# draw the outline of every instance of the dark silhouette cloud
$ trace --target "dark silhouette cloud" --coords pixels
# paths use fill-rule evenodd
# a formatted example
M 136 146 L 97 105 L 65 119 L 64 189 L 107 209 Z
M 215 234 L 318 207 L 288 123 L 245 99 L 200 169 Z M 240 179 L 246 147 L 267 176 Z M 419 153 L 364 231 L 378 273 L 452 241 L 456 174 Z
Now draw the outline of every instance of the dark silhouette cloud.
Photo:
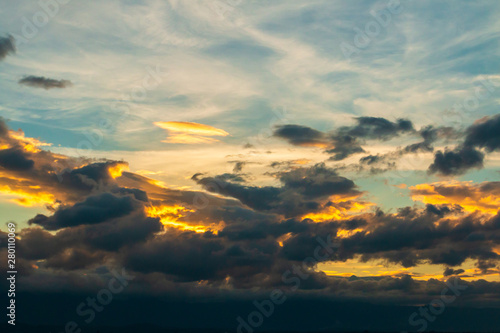
M 441 151 L 436 152 L 433 163 L 429 167 L 429 173 L 438 173 L 444 175 L 457 175 L 462 174 L 472 168 L 482 168 L 483 166 L 484 154 L 474 148 L 468 147 L 458 147 L 457 149 Z
M 410 120 L 402 119 L 398 119 L 395 123 L 383 118 L 371 117 L 359 117 L 355 119 L 357 124 L 350 126 L 344 126 L 337 129 L 330 133 L 324 133 L 308 127 L 299 125 L 282 125 L 277 127 L 273 134 L 275 136 L 287 140 L 290 144 L 298 146 L 314 146 L 324 148 L 326 153 L 333 155 L 330 160 L 340 161 L 354 154 L 366 152 L 361 146 L 367 140 L 376 140 L 385 141 L 405 133 L 411 133 L 415 131 Z
M 349 135 L 353 137 L 370 139 L 387 140 L 399 135 L 400 134 L 414 131 L 412 122 L 406 119 L 399 119 L 395 122 L 392 122 L 386 119 L 377 117 L 356 117 L 357 124 L 353 126 L 348 126 L 340 127 L 337 132 Z
M 28 222 L 31 224 L 37 224 L 44 227 L 47 230 L 57 230 L 63 228 L 76 226 L 84 224 L 95 224 L 103 222 L 109 219 L 126 215 L 132 212 L 137 206 L 132 197 L 128 196 L 119 197 L 109 193 L 102 193 L 102 194 L 88 197 L 85 201 L 76 204 L 72 206 L 59 209 L 53 215 L 49 217 L 39 214 Z
M 430 165 L 429 170 L 430 173 L 437 173 L 445 175 L 458 175 L 463 174 L 472 168 L 482 168 L 485 154 L 478 149 L 485 149 L 489 153 L 500 150 L 500 115 L 496 115 L 492 117 L 486 117 L 476 122 L 465 130 L 465 141 L 452 150 L 438 151 L 435 155 L 433 164 Z
M 449 268 L 450 267 L 446 268 L 444 272 L 443 271 L 443 276 L 446 276 L 459 275 L 465 272 L 465 270 L 461 269 L 457 269 Z
M 150 179 L 131 172 L 116 173 L 116 169 L 127 166 L 125 162 L 64 157 L 39 149 L 28 150 L 20 135 L 10 135 L 4 123 L 0 120 L 0 143 L 10 147 L 0 151 L 2 169 L 1 184 L 19 192 L 35 196 L 43 190 L 54 197 L 47 214 L 34 216 L 30 226 L 19 231 L 16 251 L 22 272 L 22 287 L 37 294 L 46 291 L 63 290 L 72 295 L 103 289 L 111 270 L 124 268 L 136 277 L 125 294 L 125 298 L 140 294 L 144 297 L 189 299 L 198 304 L 199 300 L 236 301 L 263 296 L 278 287 L 289 291 L 291 286 L 283 281 L 285 271 L 300 268 L 308 277 L 298 285 L 300 302 L 329 300 L 375 303 L 380 307 L 385 302 L 399 306 L 429 302 L 443 291 L 445 281 L 436 279 L 418 280 L 418 265 L 426 263 L 448 267 L 442 274 L 446 277 L 478 277 L 479 273 L 496 274 L 499 262 L 500 216 L 495 202 L 486 202 L 481 198 L 496 197 L 500 189 L 498 181 L 472 185 L 464 183 L 447 186 L 441 183 L 409 188 L 411 198 L 439 196 L 440 204 L 400 208 L 397 212 L 385 212 L 374 206 L 355 214 L 338 214 L 363 205 L 362 194 L 355 182 L 323 163 L 308 166 L 280 161 L 275 166 L 288 166 L 272 170 L 278 186 L 254 186 L 238 172 L 213 176 L 198 172 L 191 178 L 206 191 L 169 189 L 155 184 Z M 375 118 L 367 118 L 337 132 L 360 141 L 377 137 L 381 140 L 411 132 L 422 137 L 422 146 L 408 151 L 428 151 L 437 140 L 454 134 L 442 128 L 429 127 L 416 131 L 405 121 L 388 122 Z M 301 261 L 315 254 L 319 239 L 340 245 L 334 251 L 318 259 L 317 263 L 341 263 L 352 260 L 400 265 L 406 268 L 389 276 L 347 277 L 329 276 L 315 266 L 305 267 Z M 468 304 L 499 306 L 500 282 L 476 281 L 466 282 L 470 287 L 461 299 Z M 393 156 L 379 154 L 362 157 L 360 164 L 372 166 L 390 162 Z M 490 139 L 479 139 L 472 135 L 475 151 L 495 146 Z M 460 265 L 476 264 L 476 273 L 465 275 Z M 0 242 L 0 255 L 6 255 L 6 242 Z M 197 231 L 182 226 L 207 226 Z M 477 209 L 470 209 L 471 202 L 477 202 Z M 306 134 L 296 142 L 306 142 Z M 334 142 L 332 136 L 325 135 L 330 143 Z M 394 153 L 403 155 L 404 147 Z M 207 228 L 216 223 L 218 228 Z
M 209 191 L 220 194 L 232 197 L 239 200 L 244 204 L 254 209 L 261 211 L 267 211 L 282 214 L 288 217 L 295 216 L 316 210 L 322 207 L 321 201 L 332 195 L 348 195 L 359 194 L 353 181 L 338 175 L 335 170 L 328 168 L 323 164 L 319 164 L 309 168 L 299 168 L 289 171 L 277 172 L 276 177 L 281 181 L 282 187 L 274 187 L 270 186 L 260 187 L 246 186 L 232 182 L 230 178 L 222 176 L 198 178 L 199 174 L 192 178 Z
M 310 146 L 319 144 L 323 144 L 327 143 L 325 134 L 321 132 L 305 126 L 297 125 L 283 125 L 277 127 L 273 135 L 280 138 L 287 140 L 290 144 L 300 146 Z
M 331 160 L 339 161 L 344 159 L 352 155 L 358 153 L 362 153 L 366 151 L 360 146 L 358 139 L 354 136 L 347 134 L 335 134 L 331 136 L 331 144 L 335 147 L 326 150 L 327 153 L 332 154 Z
M 464 145 L 470 147 L 485 148 L 487 152 L 500 151 L 500 115 L 498 115 L 488 118 L 484 118 L 477 122 L 471 126 L 466 130 L 466 137 Z
M 7 55 L 16 53 L 15 42 L 14 37 L 10 36 L 4 37 L 0 37 L 0 61 L 4 59 Z
M 18 83 L 24 85 L 37 88 L 42 88 L 46 90 L 56 88 L 66 88 L 72 86 L 72 82 L 68 80 L 60 80 L 48 78 L 41 76 L 36 76 L 30 75 L 20 79 Z
M 28 158 L 26 152 L 18 148 L 10 148 L 8 149 L 0 150 L 0 167 L 10 170 L 16 170 L 21 171 L 28 170 L 32 169 L 34 165 L 34 161 Z

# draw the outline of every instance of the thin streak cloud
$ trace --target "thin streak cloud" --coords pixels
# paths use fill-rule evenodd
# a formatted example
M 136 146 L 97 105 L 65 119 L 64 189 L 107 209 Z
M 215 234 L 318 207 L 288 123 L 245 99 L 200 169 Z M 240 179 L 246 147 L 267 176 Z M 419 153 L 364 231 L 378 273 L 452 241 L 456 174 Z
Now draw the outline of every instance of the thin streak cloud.
M 230 134 L 225 131 L 208 125 L 191 122 L 170 121 L 168 122 L 154 122 L 155 125 L 168 131 L 169 136 L 163 142 L 171 143 L 194 144 L 219 142 L 219 140 L 210 137 L 215 136 L 227 136 Z

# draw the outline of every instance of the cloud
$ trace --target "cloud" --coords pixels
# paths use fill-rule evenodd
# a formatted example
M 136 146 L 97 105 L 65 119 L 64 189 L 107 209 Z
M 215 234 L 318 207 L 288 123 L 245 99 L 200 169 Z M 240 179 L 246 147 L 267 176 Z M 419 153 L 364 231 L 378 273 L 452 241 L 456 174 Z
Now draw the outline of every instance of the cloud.
M 387 140 L 396 136 L 402 133 L 414 131 L 412 122 L 406 119 L 399 119 L 395 122 L 392 122 L 384 118 L 376 117 L 356 117 L 357 124 L 353 126 L 345 126 L 338 129 L 339 133 L 354 137 L 372 139 Z
M 70 87 L 73 85 L 71 81 L 67 80 L 59 80 L 48 78 L 41 76 L 35 76 L 29 75 L 31 76 L 26 76 L 18 81 L 19 84 L 37 88 L 42 88 L 47 90 L 55 88 L 65 88 Z
M 350 126 L 343 126 L 329 133 L 324 133 L 308 127 L 299 125 L 281 125 L 276 127 L 273 136 L 287 140 L 290 144 L 298 146 L 308 146 L 325 148 L 325 152 L 332 155 L 330 160 L 340 161 L 354 154 L 366 152 L 361 146 L 368 140 L 374 140 L 385 141 L 405 133 L 414 133 L 413 125 L 410 120 L 402 119 L 392 122 L 384 118 L 376 117 L 359 117 L 354 119 L 357 124 Z
M 444 175 L 458 175 L 463 174 L 471 168 L 477 168 L 479 169 L 483 167 L 484 154 L 476 149 L 468 147 L 459 147 L 453 150 L 438 151 L 435 155 L 434 162 L 430 165 L 428 169 L 430 173 L 438 173 Z
M 479 120 L 465 130 L 465 139 L 463 143 L 457 146 L 452 150 L 439 151 L 435 153 L 434 161 L 429 167 L 428 171 L 431 173 L 436 173 L 444 175 L 459 175 L 464 173 L 473 168 L 482 168 L 485 155 L 482 151 L 478 150 L 484 148 L 489 153 L 496 151 L 500 151 L 500 114 L 490 117 L 486 117 Z
M 406 207 L 388 214 L 371 204 L 361 200 L 363 194 L 352 180 L 322 163 L 305 166 L 295 161 L 289 170 L 275 169 L 274 176 L 279 186 L 259 186 L 241 181 L 239 174 L 223 174 L 211 177 L 198 173 L 192 177 L 206 191 L 170 189 L 136 173 L 124 171 L 127 163 L 122 161 L 99 161 L 75 158 L 28 146 L 36 142 L 8 129 L 0 138 L 0 145 L 16 147 L 20 154 L 35 162 L 31 168 L 2 168 L 0 176 L 0 185 L 32 195 L 42 190 L 52 194 L 49 212 L 32 217 L 30 226 L 20 230 L 17 244 L 19 261 L 30 268 L 23 273 L 23 284 L 36 291 L 45 290 L 53 284 L 62 289 L 61 280 L 71 292 L 82 291 L 81 277 L 86 276 L 91 286 L 102 280 L 101 270 L 121 266 L 137 277 L 137 289 L 156 296 L 181 291 L 189 295 L 220 295 L 224 293 L 236 298 L 258 287 L 265 291 L 275 288 L 289 288 L 282 281 L 282 274 L 313 254 L 318 244 L 318 237 L 338 242 L 341 246 L 320 262 L 340 265 L 349 259 L 374 265 L 379 262 L 411 268 L 426 263 L 434 265 L 452 267 L 471 261 L 477 265 L 476 277 L 493 272 L 499 260 L 498 247 L 500 216 L 493 210 L 499 206 L 493 199 L 498 197 L 498 184 L 494 182 L 483 183 L 431 184 L 427 187 L 410 187 L 411 195 L 425 197 L 426 207 Z M 380 301 L 390 289 L 392 297 L 399 301 L 421 301 L 421 290 L 443 282 L 432 278 L 423 282 L 401 274 L 401 270 L 391 276 L 346 279 L 327 275 L 313 268 L 303 268 L 311 277 L 300 286 L 301 295 Z
M 0 61 L 4 59 L 7 55 L 16 53 L 15 42 L 14 37 L 10 36 L 4 37 L 0 37 Z
M 428 184 L 420 184 L 409 187 L 411 196 L 413 200 L 420 201 L 427 204 L 438 205 L 458 205 L 466 211 L 471 212 L 479 211 L 483 213 L 493 214 L 497 214 L 500 206 L 500 182 L 485 182 L 477 184 L 470 182 L 449 181 L 451 182 L 440 182 Z
M 248 164 L 248 162 L 246 161 L 232 161 L 229 163 L 234 163 L 233 171 L 234 173 L 238 173 L 242 171 L 244 166 Z
M 112 218 L 116 218 L 122 216 L 130 214 L 134 209 L 134 202 L 131 196 L 118 197 L 109 193 L 103 193 L 99 195 L 87 197 L 83 202 L 77 203 L 71 207 L 61 208 L 56 211 L 55 214 L 49 217 L 39 214 L 34 218 L 29 221 L 29 224 L 37 224 L 42 226 L 47 230 L 57 230 L 62 228 L 76 226 L 86 224 L 97 224 Z
M 18 239 L 19 302 L 40 310 L 25 314 L 44 322 L 74 319 L 74 307 L 109 283 L 111 270 L 124 267 L 137 277 L 97 320 L 104 322 L 149 322 L 173 312 L 162 324 L 173 328 L 197 324 L 191 318 L 202 318 L 205 325 L 225 331 L 235 326 L 235 318 L 254 312 L 252 301 L 276 288 L 289 288 L 281 279 L 283 272 L 300 266 L 300 259 L 313 254 L 319 237 L 330 235 L 343 245 L 324 263 L 341 268 L 349 259 L 361 270 L 363 266 L 388 265 L 392 276 L 332 277 L 317 268 L 309 270 L 297 293 L 289 293 L 285 308 L 266 320 L 261 330 L 318 331 L 327 327 L 337 331 L 360 331 L 374 327 L 387 331 L 408 331 L 408 314 L 442 295 L 444 267 L 467 270 L 460 282 L 470 287 L 428 328 L 435 331 L 466 330 L 497 331 L 500 288 L 498 277 L 473 274 L 474 267 L 489 273 L 498 262 L 499 216 L 488 211 L 487 192 L 494 200 L 497 192 L 482 188 L 480 196 L 468 187 L 471 211 L 462 207 L 466 199 L 435 188 L 426 196 L 447 201 L 394 210 L 403 203 L 412 205 L 407 190 L 382 185 L 397 176 L 410 186 L 425 181 L 421 166 L 393 164 L 403 153 L 414 154 L 428 166 L 427 158 L 441 142 L 453 151 L 468 134 L 453 139 L 418 128 L 413 131 L 396 119 L 410 117 L 415 125 L 433 124 L 436 129 L 449 122 L 439 112 L 473 95 L 478 79 L 494 77 L 498 59 L 490 48 L 497 48 L 498 6 L 493 3 L 405 3 L 405 17 L 392 17 L 394 24 L 350 62 L 342 58 L 337 45 L 356 36 L 349 27 L 367 24 L 372 9 L 361 3 L 324 1 L 303 3 L 284 1 L 263 6 L 250 2 L 225 8 L 224 19 L 207 2 L 153 1 L 149 7 L 130 2 L 97 2 L 65 9 L 36 43 L 30 43 L 9 73 L 33 73 L 29 68 L 34 62 L 51 73 L 68 73 L 82 81 L 75 98 L 53 100 L 51 96 L 19 95 L 19 86 L 3 79 L 4 114 L 29 123 L 31 133 L 42 133 L 41 124 L 50 124 L 56 147 L 79 143 L 60 136 L 61 128 L 83 132 L 96 124 L 91 110 L 102 110 L 103 100 L 115 100 L 117 84 L 130 93 L 140 84 L 146 65 L 161 63 L 170 75 L 141 102 L 127 104 L 135 118 L 108 132 L 96 156 L 132 156 L 131 166 L 151 170 L 163 167 L 163 186 L 133 172 L 120 171 L 119 162 L 63 156 L 11 136 L 4 140 L 0 121 L 1 149 L 15 149 L 23 158 L 34 162 L 32 168 L 0 167 L 0 192 L 7 188 L 27 200 L 47 192 L 53 196 L 44 215 L 61 229 L 50 231 L 32 223 Z M 228 196 L 210 188 L 210 184 L 192 184 L 191 189 L 174 190 L 165 184 L 185 182 L 174 169 L 168 151 L 143 160 L 123 149 L 161 148 L 160 142 L 147 133 L 148 119 L 205 119 L 211 125 L 231 123 L 234 145 L 222 145 L 216 153 L 227 153 L 270 124 L 271 106 L 290 105 L 296 126 L 308 124 L 312 130 L 288 136 L 293 145 L 321 147 L 312 151 L 274 147 L 272 157 L 244 150 L 239 160 L 262 163 L 243 167 L 244 172 L 256 172 L 244 177 L 225 173 L 227 159 L 216 160 L 216 154 L 204 149 L 207 170 L 195 168 L 186 161 L 191 152 L 178 148 L 187 172 L 207 171 L 219 176 L 198 175 L 197 180 L 212 178 L 226 181 Z M 389 173 L 384 177 L 368 177 L 352 168 L 331 168 L 356 155 L 367 169 L 412 168 L 407 174 Z M 88 203 L 90 199 L 114 197 L 110 202 L 131 200 L 133 211 L 117 217 L 105 207 Z M 350 215 L 362 199 L 361 190 L 371 190 L 366 196 L 393 210 L 372 208 Z M 315 159 L 311 165 L 328 158 L 325 171 L 309 168 L 287 173 L 303 165 L 280 162 L 303 158 Z M 495 146 L 490 140 L 471 135 L 471 141 L 465 145 L 485 154 Z M 225 137 L 186 133 L 174 139 L 183 142 L 204 142 Z M 496 113 L 497 103 L 492 93 L 474 112 L 483 115 Z M 77 212 L 85 202 L 85 211 L 104 210 L 98 223 L 87 223 Z M 67 38 L 85 43 L 85 52 L 69 46 L 61 58 L 58 46 Z M 375 115 L 339 129 L 347 115 Z M 13 0 L 0 15 L 23 12 L 24 6 Z M 474 173 L 474 180 L 494 179 L 496 169 Z M 277 162 L 273 180 L 264 171 L 271 159 Z M 79 218 L 76 226 L 60 218 L 62 212 Z M 5 242 L 0 242 L 0 256 L 6 257 Z M 61 29 L 59 24 L 75 24 L 75 28 Z M 457 117 L 469 117 L 467 112 L 458 112 Z M 74 298 L 60 300 L 57 293 Z M 30 301 L 22 295 L 31 291 Z M 477 309 L 460 309 L 465 304 Z
M 28 170 L 33 168 L 34 164 L 33 160 L 29 159 L 28 155 L 25 151 L 18 148 L 10 148 L 8 149 L 0 150 L 0 167 L 10 170 L 18 170 L 23 171 Z
M 444 272 L 443 271 L 443 276 L 446 276 L 459 275 L 465 272 L 463 269 L 457 269 L 449 268 L 450 267 L 446 268 Z
M 282 171 L 275 174 L 282 185 L 281 187 L 266 186 L 260 187 L 242 185 L 232 182 L 230 178 L 220 176 L 200 178 L 198 174 L 192 177 L 195 181 L 209 191 L 238 199 L 244 204 L 259 211 L 269 211 L 290 217 L 300 215 L 319 210 L 328 200 L 329 196 L 336 195 L 352 196 L 354 194 L 359 194 L 353 181 L 338 175 L 335 170 L 327 167 L 323 164 L 318 164 L 308 168 L 299 168 L 289 171 Z
M 466 138 L 464 144 L 465 146 L 470 147 L 485 148 L 487 152 L 500 151 L 500 114 L 497 115 L 483 118 L 477 121 L 471 126 L 466 130 Z
M 456 220 L 451 220 L 444 216 L 425 210 L 413 209 L 408 207 L 395 214 L 387 214 L 381 213 L 360 217 L 367 220 L 367 227 L 349 237 L 342 239 L 342 249 L 339 254 L 340 257 L 351 257 L 356 253 L 361 255 L 361 261 L 367 261 L 377 258 L 400 264 L 406 267 L 411 267 L 427 260 L 433 264 L 445 264 L 451 266 L 461 265 L 468 258 L 473 258 L 479 260 L 487 260 L 492 259 L 498 261 L 500 257 L 495 251 L 495 239 L 498 232 L 494 231 L 498 225 L 498 215 L 487 215 L 482 218 L 481 214 L 461 214 Z M 471 250 L 471 244 L 477 245 Z
M 211 136 L 226 136 L 230 134 L 225 131 L 208 125 L 190 122 L 168 121 L 170 122 L 155 122 L 154 124 L 159 127 L 167 130 L 169 134 L 168 139 L 162 142 L 187 144 L 210 143 L 218 142 L 219 140 L 209 137 Z
M 327 138 L 325 134 L 321 132 L 311 128 L 305 126 L 297 125 L 282 125 L 277 127 L 273 134 L 275 136 L 287 140 L 290 144 L 298 146 L 304 146 L 323 147 L 327 146 Z

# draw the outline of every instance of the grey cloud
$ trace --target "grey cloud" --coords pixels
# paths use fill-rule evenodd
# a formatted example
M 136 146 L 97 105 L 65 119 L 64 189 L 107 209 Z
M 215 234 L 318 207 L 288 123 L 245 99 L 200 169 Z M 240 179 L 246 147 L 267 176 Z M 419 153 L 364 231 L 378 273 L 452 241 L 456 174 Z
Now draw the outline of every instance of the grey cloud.
M 31 76 L 26 76 L 18 81 L 19 84 L 37 88 L 42 88 L 46 90 L 56 88 L 65 88 L 69 87 L 73 85 L 71 81 L 62 79 L 63 80 L 52 79 L 41 76 L 37 76 L 29 75 Z
M 0 37 L 0 61 L 4 59 L 7 55 L 16 53 L 15 42 L 14 37 L 10 36 L 4 37 Z

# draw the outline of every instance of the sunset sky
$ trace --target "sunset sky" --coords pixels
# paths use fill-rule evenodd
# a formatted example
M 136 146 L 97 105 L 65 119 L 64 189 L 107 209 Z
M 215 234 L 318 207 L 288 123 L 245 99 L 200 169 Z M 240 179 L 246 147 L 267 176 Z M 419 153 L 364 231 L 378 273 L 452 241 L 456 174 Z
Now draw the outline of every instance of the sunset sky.
M 496 1 L 275 1 L 231 0 L 20 1 L 0 5 L 0 192 L 1 237 L 6 238 L 6 221 L 17 222 L 19 322 L 62 325 L 73 318 L 78 304 L 107 284 L 114 270 L 124 269 L 135 277 L 108 310 L 99 313 L 95 323 L 109 325 L 145 323 L 169 327 L 238 329 L 238 315 L 246 320 L 255 300 L 263 300 L 275 289 L 286 291 L 289 302 L 255 329 L 418 330 L 408 317 L 440 296 L 450 278 L 469 286 L 441 318 L 427 322 L 429 329 L 458 330 L 481 319 L 478 330 L 500 329 L 489 314 L 500 312 L 500 20 L 500 4 Z M 338 245 L 334 252 L 305 269 L 308 275 L 295 290 L 282 276 L 313 254 L 319 239 L 330 238 Z M 309 309 L 318 306 L 358 310 L 375 306 L 378 315 L 362 321 L 359 316 L 330 316 Z M 34 310 L 48 298 L 52 309 L 65 308 L 51 313 Z M 7 257 L 6 242 L 1 242 L 0 253 Z M 463 323 L 461 313 L 469 313 L 470 321 Z M 283 320 L 287 314 L 302 324 Z M 206 319 L 192 323 L 189 315 Z M 120 318 L 127 309 L 135 314 Z

